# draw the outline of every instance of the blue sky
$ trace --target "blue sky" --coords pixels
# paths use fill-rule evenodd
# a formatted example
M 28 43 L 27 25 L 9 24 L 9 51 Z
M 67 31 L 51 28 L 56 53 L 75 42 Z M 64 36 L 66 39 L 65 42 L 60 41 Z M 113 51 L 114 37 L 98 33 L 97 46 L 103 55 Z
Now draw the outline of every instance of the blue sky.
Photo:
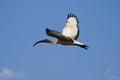
M 120 30 L 120 1 L 118 0 L 58 0 L 60 1 L 52 0 L 53 1 L 47 0 L 0 0 L 0 57 L 0 80 L 120 80 L 120 42 L 120 36 L 119 38 Z M 79 26 L 80 30 L 80 34 L 78 40 L 85 43 L 90 46 L 88 51 L 78 47 L 72 46 L 53 45 L 49 44 L 40 44 L 35 47 L 32 46 L 35 42 L 41 39 L 48 38 L 52 40 L 55 39 L 46 35 L 45 30 L 47 28 L 58 30 L 60 33 L 66 21 L 67 15 L 68 13 L 72 13 L 76 14 L 80 22 Z

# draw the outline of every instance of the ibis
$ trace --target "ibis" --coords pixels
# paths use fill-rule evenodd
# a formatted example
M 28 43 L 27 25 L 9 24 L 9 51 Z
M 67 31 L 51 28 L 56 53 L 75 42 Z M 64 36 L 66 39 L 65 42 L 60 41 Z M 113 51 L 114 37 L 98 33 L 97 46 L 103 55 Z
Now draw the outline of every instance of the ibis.
M 74 14 L 70 14 L 72 13 L 68 14 L 66 22 L 63 28 L 62 33 L 61 33 L 57 31 L 46 28 L 46 34 L 49 36 L 56 38 L 56 40 L 52 41 L 48 39 L 45 39 L 35 42 L 33 46 L 37 45 L 39 43 L 47 43 L 56 44 L 67 45 L 78 46 L 87 50 L 88 50 L 89 47 L 85 44 L 81 42 L 77 41 L 77 39 L 79 35 L 80 31 L 78 26 L 79 22 L 77 16 Z

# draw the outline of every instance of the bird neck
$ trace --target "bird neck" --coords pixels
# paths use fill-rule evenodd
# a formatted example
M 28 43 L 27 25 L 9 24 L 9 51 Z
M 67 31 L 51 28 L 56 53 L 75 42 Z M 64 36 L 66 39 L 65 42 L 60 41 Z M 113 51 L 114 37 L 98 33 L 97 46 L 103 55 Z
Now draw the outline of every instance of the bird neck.
M 58 40 L 56 40 L 51 43 L 53 44 L 58 44 L 59 43 Z

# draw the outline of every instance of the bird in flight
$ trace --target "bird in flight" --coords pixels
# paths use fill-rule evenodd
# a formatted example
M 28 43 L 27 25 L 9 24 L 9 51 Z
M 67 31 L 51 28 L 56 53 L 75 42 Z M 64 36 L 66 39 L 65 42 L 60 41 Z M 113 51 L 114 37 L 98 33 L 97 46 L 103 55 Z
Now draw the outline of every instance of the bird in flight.
M 46 28 L 46 31 L 47 35 L 58 39 L 54 40 L 56 41 L 52 41 L 48 39 L 44 39 L 36 42 L 36 44 L 35 42 L 33 46 L 37 45 L 39 43 L 49 43 L 54 44 L 69 45 L 73 45 L 78 46 L 87 50 L 88 50 L 89 47 L 85 44 L 81 42 L 77 41 L 78 35 L 79 37 L 79 31 L 80 33 L 78 25 L 79 23 L 78 19 L 76 15 L 70 13 L 69 15 L 68 13 L 67 20 L 63 29 L 62 34 L 57 31 Z

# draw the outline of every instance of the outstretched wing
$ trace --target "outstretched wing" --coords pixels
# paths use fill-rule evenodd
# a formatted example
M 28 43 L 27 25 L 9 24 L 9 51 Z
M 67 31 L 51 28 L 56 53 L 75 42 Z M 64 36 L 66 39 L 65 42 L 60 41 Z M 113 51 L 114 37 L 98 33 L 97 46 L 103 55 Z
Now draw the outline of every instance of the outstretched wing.
M 62 35 L 64 35 L 70 37 L 74 39 L 77 39 L 79 34 L 79 29 L 78 25 L 79 23 L 76 15 L 72 14 L 68 14 L 67 20 L 65 25 L 63 29 Z
M 54 30 L 51 30 L 47 28 L 46 31 L 47 35 L 52 36 L 50 37 L 54 37 L 60 40 L 64 40 L 62 41 L 67 40 L 73 40 L 69 37 L 65 36 L 58 32 Z

